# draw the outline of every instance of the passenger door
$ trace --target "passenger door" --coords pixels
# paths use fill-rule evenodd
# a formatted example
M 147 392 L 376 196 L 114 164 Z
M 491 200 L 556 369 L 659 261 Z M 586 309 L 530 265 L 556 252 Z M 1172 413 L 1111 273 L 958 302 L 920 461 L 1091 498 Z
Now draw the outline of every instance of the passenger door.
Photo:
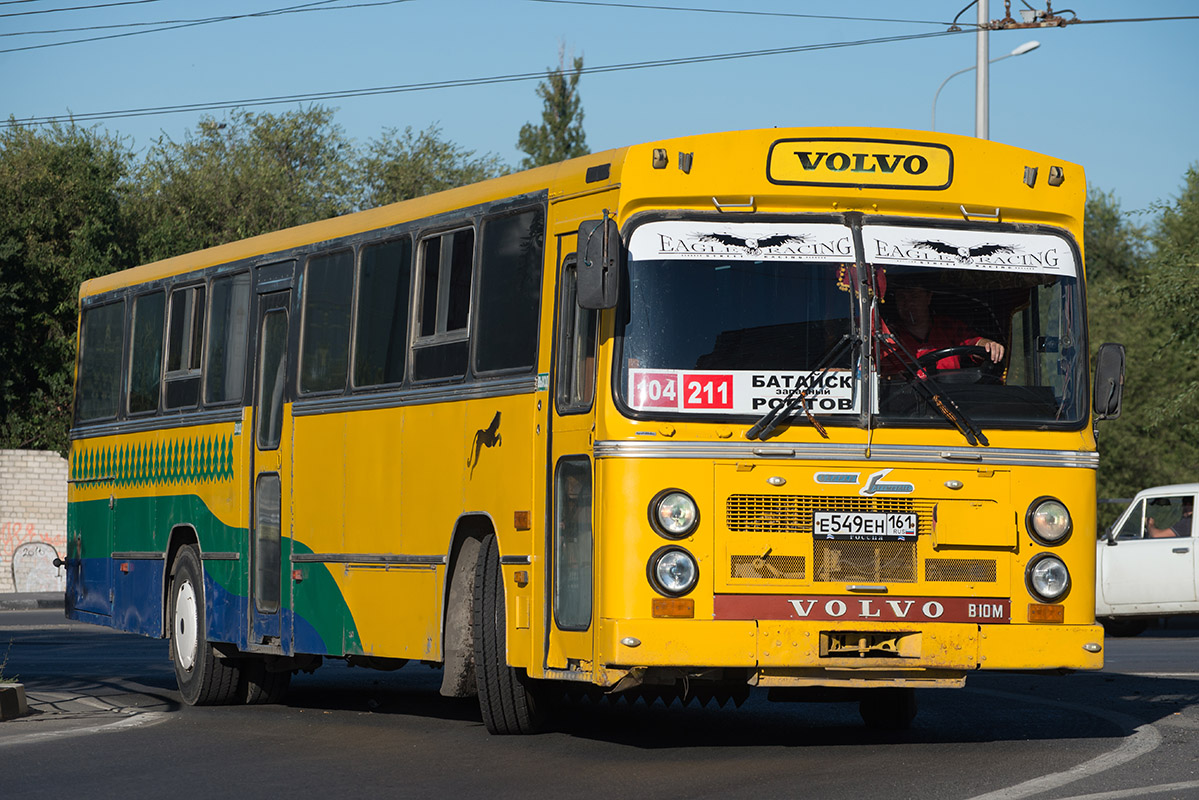
M 597 377 L 597 312 L 578 308 L 577 301 L 575 256 L 565 258 L 560 272 L 555 362 L 551 486 L 551 516 L 547 550 L 550 555 L 548 668 L 587 672 L 592 668 L 595 610 L 595 574 L 596 550 L 593 532 L 594 463 L 592 457 Z
M 281 618 L 284 578 L 290 577 L 282 567 L 282 538 L 290 529 L 290 475 L 290 398 L 287 378 L 291 290 L 259 293 L 257 316 L 257 355 L 254 372 L 253 471 L 250 558 L 250 624 L 248 642 L 251 649 L 272 650 L 281 645 L 282 631 Z

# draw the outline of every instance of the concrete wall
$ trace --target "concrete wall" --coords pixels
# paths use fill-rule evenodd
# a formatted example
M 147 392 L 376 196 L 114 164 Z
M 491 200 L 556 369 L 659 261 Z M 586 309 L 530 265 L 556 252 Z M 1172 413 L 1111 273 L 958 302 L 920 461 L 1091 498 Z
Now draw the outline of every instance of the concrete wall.
M 66 558 L 68 461 L 54 452 L 11 450 L 0 450 L 0 593 L 65 591 L 65 570 L 52 566 L 55 557 Z

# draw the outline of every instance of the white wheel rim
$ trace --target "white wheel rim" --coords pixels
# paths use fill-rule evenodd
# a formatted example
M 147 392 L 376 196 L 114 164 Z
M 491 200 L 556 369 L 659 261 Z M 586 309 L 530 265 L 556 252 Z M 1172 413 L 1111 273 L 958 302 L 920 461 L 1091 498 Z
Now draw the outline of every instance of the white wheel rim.
M 198 637 L 198 609 L 195 591 L 190 581 L 185 580 L 179 587 L 176 597 L 173 632 L 176 654 L 179 664 L 185 670 L 191 670 L 196 660 Z

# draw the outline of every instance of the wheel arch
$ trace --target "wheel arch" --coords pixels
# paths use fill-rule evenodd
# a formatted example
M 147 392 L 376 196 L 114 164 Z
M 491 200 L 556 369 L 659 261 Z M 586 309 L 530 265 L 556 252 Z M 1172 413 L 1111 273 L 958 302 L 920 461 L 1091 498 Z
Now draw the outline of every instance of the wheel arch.
M 446 696 L 459 697 L 475 695 L 475 682 L 473 628 L 473 590 L 475 566 L 481 544 L 486 537 L 497 533 L 493 521 L 488 514 L 471 513 L 460 516 L 456 523 L 447 552 L 445 579 L 442 594 L 441 623 L 441 642 L 443 665 L 443 678 L 441 693 Z
M 168 619 L 170 612 L 171 577 L 180 549 L 193 544 L 199 550 L 199 542 L 197 532 L 191 524 L 177 524 L 172 529 L 169 535 L 166 551 L 164 555 L 164 563 L 160 625 L 160 638 L 165 637 L 169 628 Z

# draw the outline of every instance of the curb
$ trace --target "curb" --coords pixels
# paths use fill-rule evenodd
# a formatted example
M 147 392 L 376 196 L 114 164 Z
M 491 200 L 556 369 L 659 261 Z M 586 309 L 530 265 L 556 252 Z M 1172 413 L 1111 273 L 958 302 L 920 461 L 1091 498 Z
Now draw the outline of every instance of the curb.
M 61 609 L 65 607 L 65 595 L 58 593 L 11 593 L 9 594 L 0 594 L 0 610 L 28 610 L 51 609 Z
M 18 683 L 0 684 L 0 721 L 17 718 L 29 714 L 29 709 L 23 685 Z

